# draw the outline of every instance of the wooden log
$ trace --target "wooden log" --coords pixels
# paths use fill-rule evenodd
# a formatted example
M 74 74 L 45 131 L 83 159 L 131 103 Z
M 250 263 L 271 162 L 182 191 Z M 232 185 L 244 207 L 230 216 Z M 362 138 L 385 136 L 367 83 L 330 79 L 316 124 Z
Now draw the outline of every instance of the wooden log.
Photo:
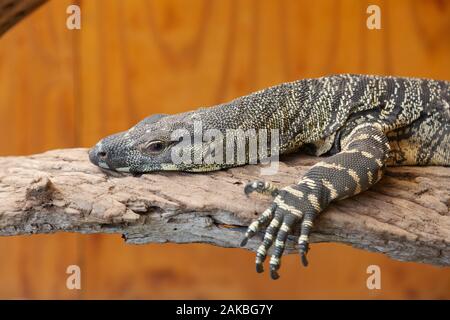
M 259 166 L 252 165 L 203 174 L 172 172 L 146 174 L 138 177 L 129 174 L 104 171 L 89 162 L 86 149 L 64 149 L 29 156 L 0 158 L 0 235 L 6 236 L 54 232 L 109 233 L 122 234 L 126 242 L 136 244 L 172 242 L 181 243 L 202 242 L 224 247 L 238 247 L 248 224 L 269 205 L 271 199 L 260 195 L 253 195 L 247 199 L 243 192 L 243 185 L 250 180 L 261 179 Z M 450 266 L 450 168 L 440 167 L 398 167 L 388 169 L 384 178 L 372 189 L 352 198 L 333 203 L 319 218 L 311 238 L 311 242 L 338 242 L 371 251 L 384 253 L 395 259 L 420 262 L 445 266 Z M 281 160 L 278 174 L 262 178 L 282 186 L 294 183 L 318 158 L 294 155 Z M 255 251 L 264 233 L 260 233 L 248 242 L 247 248 Z M 295 253 L 295 237 L 291 235 L 287 248 L 287 253 Z

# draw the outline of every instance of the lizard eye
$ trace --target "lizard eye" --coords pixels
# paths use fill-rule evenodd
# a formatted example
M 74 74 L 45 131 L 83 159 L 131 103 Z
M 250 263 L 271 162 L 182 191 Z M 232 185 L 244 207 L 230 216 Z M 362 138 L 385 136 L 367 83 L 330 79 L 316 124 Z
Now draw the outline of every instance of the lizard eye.
M 147 152 L 145 153 L 155 154 L 159 153 L 164 150 L 166 145 L 165 144 L 163 141 L 156 140 L 150 142 L 143 147 L 142 151 Z

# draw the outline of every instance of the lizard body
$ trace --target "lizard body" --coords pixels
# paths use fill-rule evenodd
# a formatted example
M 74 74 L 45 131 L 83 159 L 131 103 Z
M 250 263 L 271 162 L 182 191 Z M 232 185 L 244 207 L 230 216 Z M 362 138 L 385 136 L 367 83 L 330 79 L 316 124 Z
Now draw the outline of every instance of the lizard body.
M 107 169 L 136 173 L 166 170 L 201 172 L 217 170 L 248 163 L 255 159 L 260 161 L 274 155 L 274 149 L 262 144 L 261 136 L 257 136 L 258 148 L 251 154 L 251 138 L 263 131 L 277 137 L 277 149 L 281 155 L 302 150 L 315 156 L 329 156 L 315 165 L 294 185 L 279 189 L 263 181 L 250 182 L 244 189 L 247 194 L 254 191 L 271 194 L 274 198 L 272 205 L 249 226 L 242 245 L 260 229 L 268 225 L 263 241 L 257 252 L 256 261 L 257 271 L 262 272 L 262 266 L 270 246 L 275 245 L 270 262 L 271 277 L 276 279 L 287 236 L 299 226 L 300 232 L 298 242 L 303 264 L 307 265 L 306 254 L 308 250 L 309 235 L 315 218 L 331 202 L 355 195 L 369 188 L 381 179 L 385 167 L 391 165 L 450 165 L 450 82 L 423 79 L 344 74 L 312 79 L 304 79 L 271 87 L 214 107 L 173 115 L 155 115 L 145 119 L 127 131 L 104 138 L 90 150 L 90 159 L 94 164 Z M 234 161 L 174 161 L 174 154 L 188 155 L 190 159 L 200 156 L 200 160 L 225 152 Z M 231 137 L 246 145 L 244 158 L 238 161 L 237 146 L 227 147 L 225 141 Z M 199 122 L 202 130 L 214 131 L 214 139 L 205 137 L 198 129 Z M 183 137 L 176 135 L 177 131 L 184 131 Z

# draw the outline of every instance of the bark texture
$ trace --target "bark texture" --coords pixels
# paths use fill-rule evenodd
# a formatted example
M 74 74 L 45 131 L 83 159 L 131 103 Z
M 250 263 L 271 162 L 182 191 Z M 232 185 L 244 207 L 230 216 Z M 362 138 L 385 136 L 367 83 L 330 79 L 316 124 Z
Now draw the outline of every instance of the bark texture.
M 35 9 L 48 0 L 0 0 L 0 37 L 8 30 L 20 21 Z
M 86 149 L 64 149 L 29 156 L 0 158 L 0 235 L 7 236 L 65 231 L 87 233 L 120 233 L 127 243 L 142 244 L 153 242 L 168 242 L 185 243 L 202 242 L 224 247 L 238 247 L 247 225 L 270 204 L 271 198 L 253 194 L 249 199 L 243 193 L 243 185 L 250 180 L 261 179 L 259 166 L 247 166 L 203 174 L 194 174 L 174 172 L 147 174 L 137 177 L 127 174 L 104 171 L 89 163 Z M 312 242 L 340 242 L 362 249 L 384 253 L 395 259 L 420 262 L 446 266 L 450 266 L 450 168 L 438 167 L 399 167 L 388 169 L 386 175 L 378 185 L 358 196 L 332 204 L 319 218 L 311 238 Z M 295 155 L 282 160 L 278 174 L 262 178 L 282 186 L 294 183 L 318 158 Z M 262 238 L 262 233 L 250 240 L 246 248 L 255 250 Z M 287 252 L 295 252 L 295 239 L 291 236 Z

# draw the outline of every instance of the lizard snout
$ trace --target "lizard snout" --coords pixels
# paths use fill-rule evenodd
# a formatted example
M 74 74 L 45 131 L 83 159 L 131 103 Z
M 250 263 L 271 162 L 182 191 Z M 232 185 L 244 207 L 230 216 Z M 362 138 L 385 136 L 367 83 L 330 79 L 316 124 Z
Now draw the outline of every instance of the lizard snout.
M 97 145 L 90 149 L 89 152 L 89 158 L 90 160 L 93 164 L 106 169 L 111 169 L 111 167 L 108 163 L 108 155 L 107 151 L 102 148 L 101 144 L 97 144 Z
M 108 137 L 99 141 L 96 145 L 89 150 L 89 159 L 93 164 L 102 168 L 116 171 L 125 172 L 129 172 L 130 167 L 127 158 L 128 153 L 126 147 L 127 141 L 123 139 L 121 134 L 116 134 Z

